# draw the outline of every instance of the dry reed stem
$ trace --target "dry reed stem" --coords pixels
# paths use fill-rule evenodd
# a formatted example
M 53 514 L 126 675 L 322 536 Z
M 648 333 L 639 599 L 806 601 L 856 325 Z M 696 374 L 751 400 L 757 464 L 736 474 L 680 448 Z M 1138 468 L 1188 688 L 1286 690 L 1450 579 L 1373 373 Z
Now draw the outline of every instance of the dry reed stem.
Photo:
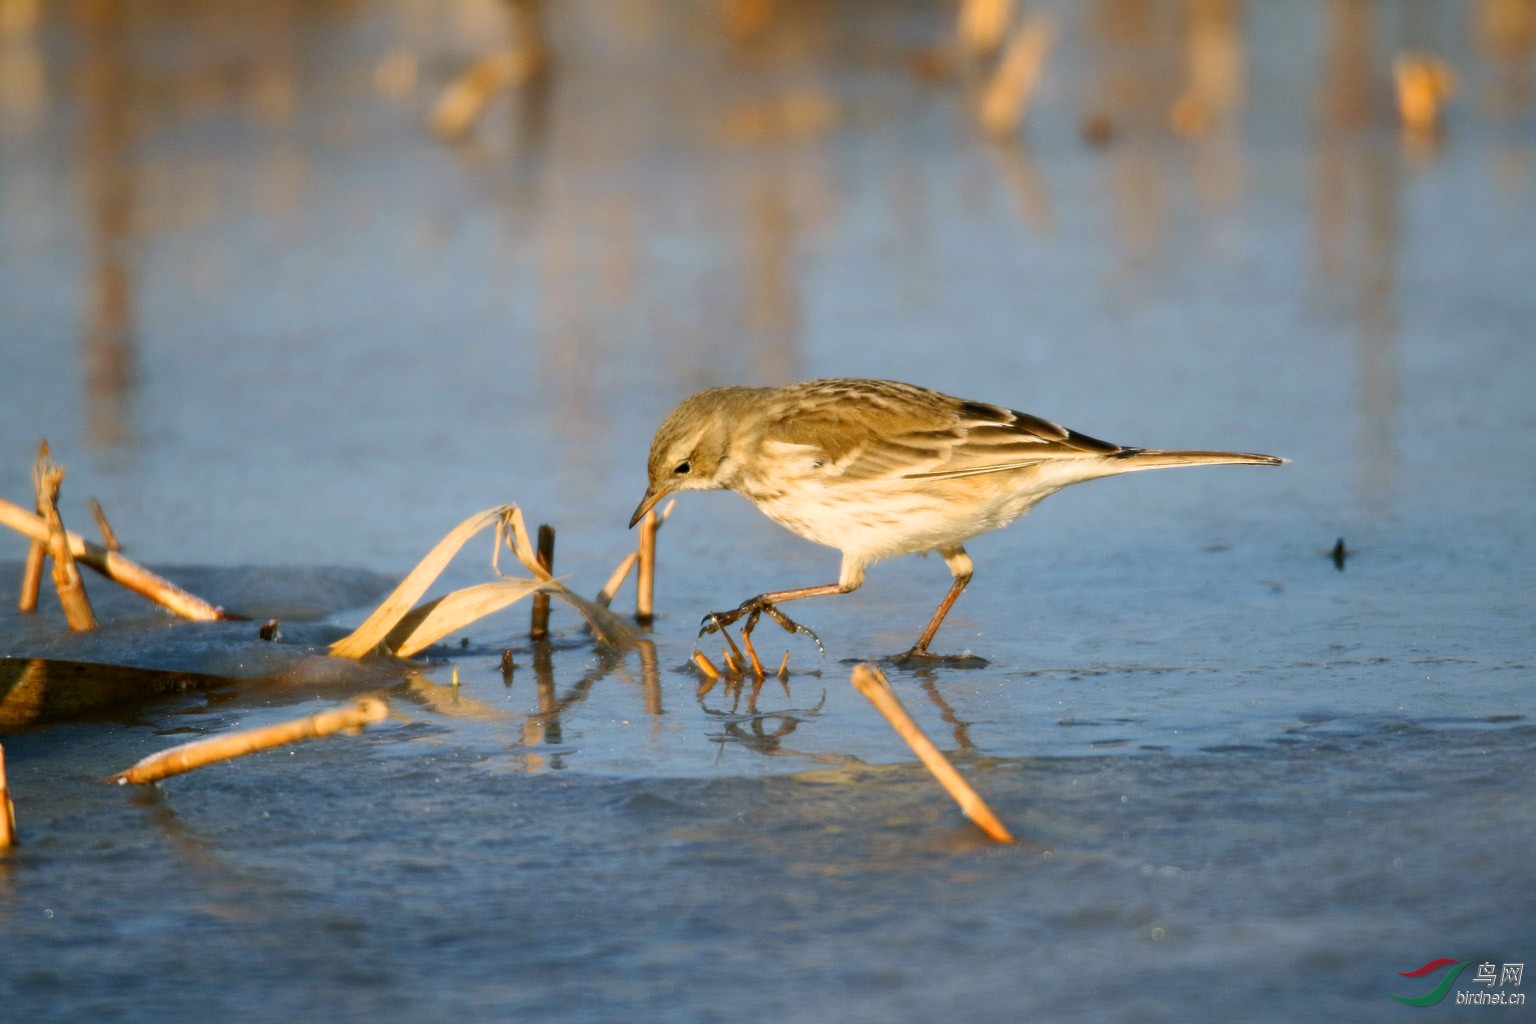
M 1054 37 L 1054 21 L 1046 13 L 1038 13 L 1028 18 L 1012 36 L 981 101 L 979 115 L 982 129 L 992 138 L 1004 138 L 1016 132 L 1027 112 Z
M 66 530 L 70 552 L 76 560 L 121 585 L 161 605 L 179 616 L 202 621 L 237 618 L 124 557 Z M 0 498 L 0 523 L 34 540 L 47 541 L 47 525 L 43 518 Z
M 1439 129 L 1444 103 L 1452 97 L 1456 90 L 1456 77 L 1454 71 L 1447 62 L 1435 55 L 1426 53 L 1403 53 L 1396 58 L 1393 69 L 1398 111 L 1404 129 L 1411 134 L 1426 136 L 1432 135 Z
M 18 610 L 26 614 L 36 610 L 40 592 L 41 581 L 46 559 L 46 546 L 36 541 L 30 541 L 18 599 Z
M 787 679 L 787 669 L 790 657 L 790 652 L 787 648 L 776 674 L 782 680 Z
M 228 760 L 265 749 L 328 736 L 340 732 L 358 732 L 366 726 L 380 723 L 388 717 L 389 709 L 385 701 L 375 698 L 362 698 L 351 707 L 326 711 L 289 721 L 196 741 L 171 748 L 145 758 L 107 781 L 141 784 L 153 782 L 210 764 Z
M 452 141 L 462 137 L 472 129 L 494 97 L 501 92 L 523 85 L 537 76 L 544 67 L 546 58 L 542 47 L 523 45 L 486 56 L 475 62 L 445 89 L 431 115 L 431 126 L 442 139 Z
M 572 606 L 584 617 L 596 638 L 610 646 L 624 646 L 636 641 L 639 637 L 621 618 L 596 602 L 580 597 L 558 580 L 553 579 L 538 563 L 535 549 L 529 539 L 520 510 L 513 504 L 503 508 L 501 530 L 507 537 L 508 544 L 521 564 L 549 586 L 550 592 Z
M 92 513 L 107 549 L 114 552 L 121 550 L 121 545 L 101 505 L 97 499 L 91 498 L 89 504 Z
M 549 631 L 550 598 L 547 592 L 534 593 L 530 623 L 530 639 L 537 640 L 547 639 Z M 555 541 L 555 530 L 547 524 L 541 524 L 538 530 L 538 541 L 535 559 L 546 574 L 552 573 Z
M 723 674 L 717 669 L 704 652 L 696 650 L 693 656 L 693 660 L 703 674 L 711 680 L 718 680 Z
M 594 600 L 601 607 L 610 607 L 614 596 L 638 560 L 638 551 L 630 551 L 618 565 Z
M 1013 842 L 1014 838 L 996 817 L 982 799 L 915 722 L 897 697 L 883 673 L 874 665 L 860 664 L 853 669 L 851 679 L 852 685 L 869 700 L 913 750 L 967 816 L 992 839 L 999 842 Z
M 53 462 L 46 452 L 41 452 L 34 467 L 34 479 L 38 508 L 48 528 L 48 552 L 53 562 L 52 576 L 67 622 L 73 631 L 87 631 L 97 628 L 97 621 L 77 566 L 70 552 L 68 537 L 57 508 L 57 503 L 62 481 L 66 473 L 65 468 Z
M 984 57 L 994 52 L 1000 43 L 1012 14 L 1013 0 L 962 0 L 957 17 L 956 33 L 965 55 L 974 58 Z
M 6 777 L 3 746 L 0 746 L 0 851 L 15 846 L 17 842 L 14 807 L 9 794 Z
M 650 625 L 654 618 L 655 549 L 659 518 L 653 508 L 642 520 L 640 525 L 635 619 L 642 625 Z
M 638 548 L 628 554 L 621 561 L 595 599 L 596 603 L 607 608 L 640 558 Z M 662 510 L 657 520 L 657 529 L 664 525 L 676 505 L 676 499 L 671 499 Z
M 47 542 L 33 539 L 29 544 L 18 601 L 18 611 L 25 613 L 35 612 L 40 594 L 42 574 L 46 563 L 47 551 Z M 47 441 L 43 440 L 40 444 L 37 460 L 38 465 L 50 458 L 50 449 Z M 39 514 L 43 513 L 40 501 L 35 506 Z

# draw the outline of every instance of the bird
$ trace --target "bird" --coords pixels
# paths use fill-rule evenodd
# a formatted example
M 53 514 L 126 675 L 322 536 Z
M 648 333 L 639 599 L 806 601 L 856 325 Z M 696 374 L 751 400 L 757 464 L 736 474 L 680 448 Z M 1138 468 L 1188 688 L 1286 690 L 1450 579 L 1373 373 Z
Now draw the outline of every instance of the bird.
M 724 386 L 700 391 L 682 400 L 656 429 L 647 462 L 648 486 L 630 521 L 631 529 L 662 499 L 677 492 L 728 489 L 743 495 L 767 517 L 802 537 L 841 552 L 838 582 L 759 594 L 732 610 L 705 615 L 699 636 L 746 620 L 741 629 L 748 634 L 765 613 L 789 632 L 815 633 L 785 616 L 777 605 L 809 597 L 849 593 L 861 587 L 868 567 L 891 556 L 937 551 L 953 577 L 950 588 L 905 659 L 937 658 L 928 649 L 949 611 L 974 576 L 974 564 L 963 546 L 968 540 L 1017 520 L 1044 498 L 1072 484 L 1128 472 L 1178 466 L 1222 464 L 1280 465 L 1289 460 L 1270 455 L 1224 451 L 1174 451 L 1122 446 L 1091 437 L 1030 414 L 897 381 L 868 379 L 819 379 L 775 387 Z

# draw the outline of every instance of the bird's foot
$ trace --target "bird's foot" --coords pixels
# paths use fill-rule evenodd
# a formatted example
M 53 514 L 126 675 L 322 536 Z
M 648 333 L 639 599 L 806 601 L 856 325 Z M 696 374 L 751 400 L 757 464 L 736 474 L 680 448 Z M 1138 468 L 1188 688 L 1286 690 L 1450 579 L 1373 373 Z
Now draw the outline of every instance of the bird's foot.
M 745 641 L 750 644 L 749 637 L 762 615 L 766 615 L 790 634 L 803 633 L 812 639 L 824 655 L 825 649 L 819 637 L 815 632 L 791 619 L 770 602 L 759 596 L 744 602 L 736 609 L 726 612 L 711 612 L 702 619 L 698 638 L 718 631 L 724 634 L 725 628 L 745 619 L 740 631 Z

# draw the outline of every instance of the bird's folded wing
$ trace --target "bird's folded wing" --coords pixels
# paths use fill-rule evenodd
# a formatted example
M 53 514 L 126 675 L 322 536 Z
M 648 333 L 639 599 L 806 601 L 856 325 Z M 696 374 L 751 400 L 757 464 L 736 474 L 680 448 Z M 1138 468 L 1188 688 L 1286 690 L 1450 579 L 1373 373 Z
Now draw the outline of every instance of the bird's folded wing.
M 867 481 L 885 478 L 940 479 L 1010 471 L 1056 459 L 1111 455 L 1121 450 L 1118 446 L 1089 437 L 1028 414 L 985 404 L 952 400 L 948 402 L 914 401 L 893 407 L 888 393 L 883 404 L 873 410 L 850 403 L 805 410 L 793 420 L 773 424 L 771 441 L 805 450 L 823 476 L 844 481 Z

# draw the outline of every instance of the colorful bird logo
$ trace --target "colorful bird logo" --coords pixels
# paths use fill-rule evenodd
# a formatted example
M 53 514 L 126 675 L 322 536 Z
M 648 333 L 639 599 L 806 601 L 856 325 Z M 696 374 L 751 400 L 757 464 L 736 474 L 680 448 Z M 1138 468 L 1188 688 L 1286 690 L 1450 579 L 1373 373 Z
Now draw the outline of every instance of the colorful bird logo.
M 1419 978 L 1431 975 L 1449 966 L 1454 965 L 1435 988 L 1421 996 L 1409 997 L 1386 993 L 1402 1004 L 1418 1007 L 1424 1007 L 1437 1004 L 1447 995 L 1458 977 L 1470 964 L 1446 956 L 1429 961 L 1413 971 L 1399 972 L 1400 976 L 1408 978 Z

